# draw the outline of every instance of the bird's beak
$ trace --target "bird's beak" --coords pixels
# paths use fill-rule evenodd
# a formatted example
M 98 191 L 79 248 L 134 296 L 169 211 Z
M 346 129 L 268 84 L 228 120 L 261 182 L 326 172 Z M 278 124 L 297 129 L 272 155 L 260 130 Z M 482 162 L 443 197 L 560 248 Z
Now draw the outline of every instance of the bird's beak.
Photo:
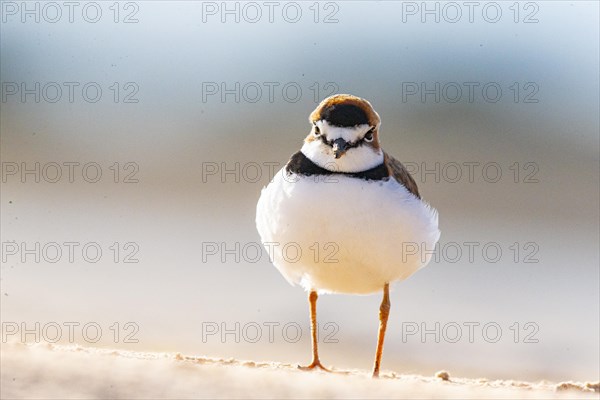
M 341 138 L 339 138 L 333 141 L 333 152 L 336 160 L 337 159 L 338 159 L 345 154 L 348 148 L 348 142 Z

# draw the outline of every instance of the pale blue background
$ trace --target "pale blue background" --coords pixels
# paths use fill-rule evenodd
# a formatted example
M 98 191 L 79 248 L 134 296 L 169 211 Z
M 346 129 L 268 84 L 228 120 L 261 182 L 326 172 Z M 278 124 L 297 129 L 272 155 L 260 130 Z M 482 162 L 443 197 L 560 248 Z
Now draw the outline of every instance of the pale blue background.
M 508 3 L 500 2 L 505 15 L 497 24 L 486 23 L 477 13 L 474 23 L 422 22 L 414 16 L 402 23 L 402 2 L 338 2 L 337 24 L 313 23 L 309 3 L 302 3 L 303 19 L 292 25 L 276 15 L 275 23 L 220 22 L 216 16 L 203 23 L 201 2 L 138 2 L 137 24 L 114 24 L 106 2 L 100 23 L 32 23 L 10 17 L 0 27 L 1 82 L 97 82 L 106 90 L 100 102 L 21 103 L 17 98 L 0 103 L 1 154 L 2 162 L 98 162 L 106 169 L 115 162 L 139 164 L 138 184 L 114 184 L 107 178 L 98 183 L 21 183 L 14 178 L 2 185 L 2 239 L 33 242 L 96 241 L 107 247 L 115 241 L 139 243 L 139 264 L 114 264 L 108 255 L 99 263 L 21 263 L 13 257 L 1 265 L 2 321 L 41 321 L 96 321 L 107 328 L 113 321 L 135 321 L 140 327 L 139 344 L 113 344 L 107 334 L 97 345 L 263 360 L 306 362 L 309 358 L 308 311 L 303 290 L 290 287 L 264 257 L 259 263 L 202 261 L 201 242 L 249 243 L 259 241 L 254 225 L 254 209 L 261 187 L 269 181 L 266 173 L 258 183 L 211 180 L 202 183 L 202 163 L 286 162 L 308 131 L 307 116 L 316 105 L 310 86 L 334 81 L 341 91 L 369 98 L 383 119 L 381 135 L 386 150 L 406 162 L 498 162 L 507 174 L 512 163 L 536 162 L 538 183 L 515 183 L 508 177 L 493 185 L 482 180 L 420 184 L 423 196 L 439 210 L 443 242 L 496 242 L 505 250 L 513 243 L 537 242 L 539 264 L 515 263 L 508 253 L 498 262 L 435 262 L 395 288 L 383 368 L 429 374 L 445 367 L 455 375 L 534 379 L 597 379 L 599 371 L 599 232 L 598 2 L 539 1 L 538 24 L 513 23 Z M 370 368 L 375 345 L 379 297 L 324 296 L 319 304 L 320 320 L 339 324 L 338 343 L 322 345 L 322 361 L 338 367 Z M 402 82 L 472 82 L 496 82 L 505 90 L 499 103 L 487 103 L 479 96 L 474 103 L 402 101 Z M 499 343 L 487 343 L 478 335 L 474 343 L 402 341 L 402 323 L 491 322 L 498 322 L 505 332 Z M 301 341 L 292 345 L 280 339 L 236 344 L 232 339 L 201 341 L 202 322 L 222 323 L 299 322 L 305 330 Z M 297 82 L 304 91 L 298 103 L 285 102 L 278 92 L 274 102 L 220 102 L 217 96 L 202 102 L 202 82 Z M 138 104 L 113 103 L 108 88 L 114 82 L 137 82 Z M 538 84 L 537 104 L 514 103 L 508 88 L 514 82 Z M 538 344 L 513 343 L 509 328 L 513 323 L 536 322 Z

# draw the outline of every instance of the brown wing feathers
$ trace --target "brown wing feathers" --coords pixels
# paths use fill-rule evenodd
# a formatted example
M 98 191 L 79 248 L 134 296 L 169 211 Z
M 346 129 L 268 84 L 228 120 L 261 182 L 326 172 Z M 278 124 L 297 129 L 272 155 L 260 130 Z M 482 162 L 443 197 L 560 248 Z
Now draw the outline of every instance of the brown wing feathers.
M 421 197 L 419 193 L 417 185 L 415 181 L 402 163 L 394 158 L 388 154 L 384 152 L 384 161 L 388 168 L 390 176 L 394 177 L 397 181 L 403 185 L 413 194 L 420 199 Z

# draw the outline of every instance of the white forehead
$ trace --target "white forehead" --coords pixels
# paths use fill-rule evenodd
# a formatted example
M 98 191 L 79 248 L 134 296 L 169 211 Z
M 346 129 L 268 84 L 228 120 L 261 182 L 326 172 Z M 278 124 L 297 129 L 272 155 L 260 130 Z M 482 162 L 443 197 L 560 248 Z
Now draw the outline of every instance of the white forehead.
M 352 127 L 341 127 L 330 125 L 326 120 L 321 120 L 316 122 L 316 124 L 319 128 L 321 132 L 327 139 L 331 141 L 340 138 L 344 139 L 347 142 L 354 142 L 362 138 L 367 131 L 372 127 L 367 124 L 363 124 Z

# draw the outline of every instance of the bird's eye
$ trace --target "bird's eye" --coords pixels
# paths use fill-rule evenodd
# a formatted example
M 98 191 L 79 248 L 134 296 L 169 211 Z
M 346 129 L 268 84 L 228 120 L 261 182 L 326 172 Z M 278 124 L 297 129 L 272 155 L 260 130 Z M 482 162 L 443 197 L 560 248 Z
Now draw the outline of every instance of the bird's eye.
M 315 136 L 319 136 L 321 133 L 319 127 L 315 125 L 314 128 L 314 134 Z
M 374 128 L 373 128 L 367 132 L 364 137 L 364 140 L 367 142 L 372 142 L 373 140 L 373 134 Z

